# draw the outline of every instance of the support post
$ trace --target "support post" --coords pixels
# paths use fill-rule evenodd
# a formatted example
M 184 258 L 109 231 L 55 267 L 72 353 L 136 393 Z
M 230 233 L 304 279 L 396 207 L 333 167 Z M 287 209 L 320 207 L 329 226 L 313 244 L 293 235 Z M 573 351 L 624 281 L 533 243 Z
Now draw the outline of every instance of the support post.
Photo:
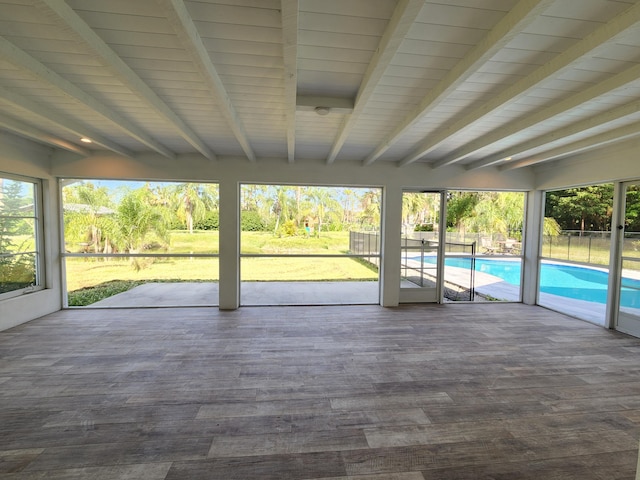
M 240 304 L 240 257 L 239 226 L 240 222 L 239 213 L 239 184 L 235 181 L 220 182 L 219 189 L 219 202 L 220 206 L 219 215 L 219 253 L 219 309 L 224 310 L 233 310 L 238 308 Z

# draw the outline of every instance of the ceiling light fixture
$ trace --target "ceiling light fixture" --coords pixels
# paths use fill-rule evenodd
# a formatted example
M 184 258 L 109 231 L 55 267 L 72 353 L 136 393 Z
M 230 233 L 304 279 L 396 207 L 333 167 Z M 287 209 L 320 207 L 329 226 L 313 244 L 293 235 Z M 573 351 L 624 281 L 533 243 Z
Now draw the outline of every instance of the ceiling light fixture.
M 322 106 L 316 106 L 314 110 L 316 113 L 317 114 L 321 116 L 325 116 L 329 114 L 331 108 Z
M 89 144 L 90 143 L 92 143 L 92 140 L 86 137 L 82 137 L 80 140 L 81 142 Z

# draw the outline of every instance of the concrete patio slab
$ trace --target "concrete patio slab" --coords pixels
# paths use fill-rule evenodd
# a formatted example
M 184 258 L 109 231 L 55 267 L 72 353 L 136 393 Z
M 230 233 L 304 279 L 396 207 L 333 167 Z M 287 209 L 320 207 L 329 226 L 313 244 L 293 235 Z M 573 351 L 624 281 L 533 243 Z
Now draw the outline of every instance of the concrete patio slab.
M 278 305 L 304 305 L 379 304 L 379 282 L 242 282 L 240 288 L 242 306 Z M 91 307 L 144 307 L 193 306 L 217 306 L 219 302 L 219 283 L 207 283 L 185 282 L 183 283 L 148 283 L 92 304 Z

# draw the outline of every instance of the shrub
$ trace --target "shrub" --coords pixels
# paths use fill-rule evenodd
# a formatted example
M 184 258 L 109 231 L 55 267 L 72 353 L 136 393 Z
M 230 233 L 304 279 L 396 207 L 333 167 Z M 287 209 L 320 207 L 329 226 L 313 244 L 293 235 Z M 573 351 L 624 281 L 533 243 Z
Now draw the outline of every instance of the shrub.
M 198 230 L 219 230 L 219 210 L 208 211 L 204 218 L 194 224 L 194 228 Z
M 292 220 L 288 220 L 282 225 L 281 230 L 282 228 L 282 234 L 286 236 L 295 236 L 297 232 L 297 228 L 295 222 Z
M 261 217 L 258 212 L 254 211 L 242 211 L 241 214 L 241 231 L 265 231 L 265 226 L 263 221 Z

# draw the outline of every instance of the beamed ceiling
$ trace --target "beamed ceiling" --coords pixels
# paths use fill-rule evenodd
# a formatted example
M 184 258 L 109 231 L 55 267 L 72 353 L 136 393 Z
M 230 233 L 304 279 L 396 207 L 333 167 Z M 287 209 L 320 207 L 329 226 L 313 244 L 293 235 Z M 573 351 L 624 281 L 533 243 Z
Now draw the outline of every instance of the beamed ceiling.
M 26 0 L 0 1 L 0 128 L 34 140 L 85 155 L 94 150 L 108 150 L 132 157 L 152 152 L 173 159 L 182 154 L 199 154 L 210 159 L 229 157 L 259 165 L 262 158 L 282 158 L 291 163 L 311 159 L 333 164 L 355 161 L 367 165 L 390 161 L 402 166 L 418 162 L 434 168 L 455 164 L 470 170 L 493 166 L 503 169 L 523 168 L 640 135 L 640 3 L 635 1 L 587 0 Z M 92 144 L 81 143 L 80 137 L 91 138 Z

